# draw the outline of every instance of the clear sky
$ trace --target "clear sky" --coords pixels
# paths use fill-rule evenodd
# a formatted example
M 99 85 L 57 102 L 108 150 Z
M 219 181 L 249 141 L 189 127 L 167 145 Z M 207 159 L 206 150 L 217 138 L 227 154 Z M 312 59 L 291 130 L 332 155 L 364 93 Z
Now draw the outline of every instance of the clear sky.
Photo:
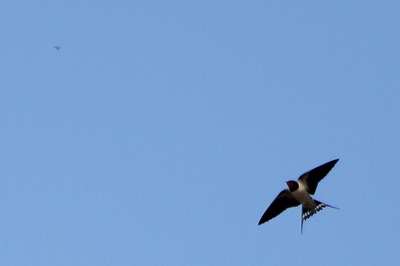
M 0 4 L 1 29 L 0 98 L 0 265 L 279 265 L 396 265 L 400 265 L 400 214 L 398 190 L 400 186 L 400 1 L 70 1 L 32 1 L 2 0 Z M 292 208 L 264 225 L 257 225 L 262 214 L 278 193 L 287 186 L 284 182 L 336 157 L 341 159 L 319 186 L 315 198 L 339 208 L 324 210 L 305 222 L 303 234 L 300 234 L 300 208 Z

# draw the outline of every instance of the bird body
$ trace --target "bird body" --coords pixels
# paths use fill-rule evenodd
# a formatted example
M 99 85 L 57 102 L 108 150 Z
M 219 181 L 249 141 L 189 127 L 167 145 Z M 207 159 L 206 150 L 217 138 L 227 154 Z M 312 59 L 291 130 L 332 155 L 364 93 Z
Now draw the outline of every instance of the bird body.
M 315 193 L 318 184 L 329 172 L 332 169 L 339 159 L 335 159 L 311 170 L 301 175 L 297 181 L 291 180 L 286 182 L 289 189 L 282 190 L 267 209 L 264 213 L 259 222 L 260 225 L 274 218 L 288 208 L 302 205 L 301 228 L 301 232 L 303 227 L 303 222 L 321 210 L 326 207 L 337 208 L 314 199 L 310 196 Z
M 305 188 L 307 187 L 303 185 L 303 182 L 289 181 L 286 183 L 295 182 L 298 184 L 297 189 L 293 190 L 295 191 L 290 191 L 294 198 L 302 204 L 312 204 L 313 202 L 312 198 Z

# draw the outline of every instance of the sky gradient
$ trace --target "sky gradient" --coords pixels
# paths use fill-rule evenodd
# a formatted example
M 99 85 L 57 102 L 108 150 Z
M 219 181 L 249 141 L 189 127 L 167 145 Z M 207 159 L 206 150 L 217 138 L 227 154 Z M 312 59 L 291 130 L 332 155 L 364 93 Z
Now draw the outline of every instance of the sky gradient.
M 4 1 L 0 3 L 1 26 L 0 95 L 0 265 L 277 265 L 282 263 L 306 265 L 400 265 L 400 209 L 397 205 L 400 167 L 400 72 L 400 1 L 390 1 L 100 1 Z M 292 208 L 265 224 L 257 226 L 260 217 L 278 193 L 286 187 L 285 181 L 296 178 L 306 171 L 335 158 L 341 159 L 318 187 L 315 198 L 341 209 L 325 209 L 305 222 L 302 236 L 300 232 L 300 208 Z

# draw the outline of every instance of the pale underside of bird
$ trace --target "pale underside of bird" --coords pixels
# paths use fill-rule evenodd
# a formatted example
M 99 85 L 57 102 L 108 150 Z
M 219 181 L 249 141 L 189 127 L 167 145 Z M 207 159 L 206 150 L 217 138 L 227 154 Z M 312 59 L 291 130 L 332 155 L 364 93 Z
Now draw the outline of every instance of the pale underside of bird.
M 339 159 L 335 159 L 317 167 L 301 175 L 297 181 L 290 180 L 286 182 L 289 189 L 282 190 L 269 206 L 262 216 L 258 224 L 260 225 L 274 218 L 288 208 L 294 207 L 302 205 L 301 226 L 301 233 L 303 229 L 303 222 L 305 221 L 321 210 L 326 207 L 337 208 L 314 199 L 311 197 L 315 192 L 319 182 L 326 176 L 335 165 Z

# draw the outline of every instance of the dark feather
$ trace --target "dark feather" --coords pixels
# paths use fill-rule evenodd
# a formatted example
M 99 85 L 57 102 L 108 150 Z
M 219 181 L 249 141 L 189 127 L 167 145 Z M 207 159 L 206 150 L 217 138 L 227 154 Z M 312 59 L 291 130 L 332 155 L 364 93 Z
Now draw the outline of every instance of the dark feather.
M 312 195 L 315 193 L 318 183 L 325 177 L 338 161 L 340 159 L 336 159 L 315 168 L 301 175 L 298 180 L 304 182 L 303 184 L 306 184 L 308 188 L 308 192 Z
M 303 226 L 303 222 L 310 218 L 311 217 L 315 214 L 320 211 L 326 207 L 330 207 L 335 209 L 339 209 L 338 208 L 324 203 L 317 200 L 314 200 L 316 207 L 313 209 L 308 209 L 303 206 L 302 207 L 301 227 L 301 234 L 302 232 Z
M 289 190 L 285 189 L 286 190 L 281 191 L 268 208 L 264 213 L 261 218 L 258 224 L 259 225 L 260 225 L 270 220 L 278 215 L 288 208 L 293 207 L 300 205 L 300 202 L 293 198 Z

